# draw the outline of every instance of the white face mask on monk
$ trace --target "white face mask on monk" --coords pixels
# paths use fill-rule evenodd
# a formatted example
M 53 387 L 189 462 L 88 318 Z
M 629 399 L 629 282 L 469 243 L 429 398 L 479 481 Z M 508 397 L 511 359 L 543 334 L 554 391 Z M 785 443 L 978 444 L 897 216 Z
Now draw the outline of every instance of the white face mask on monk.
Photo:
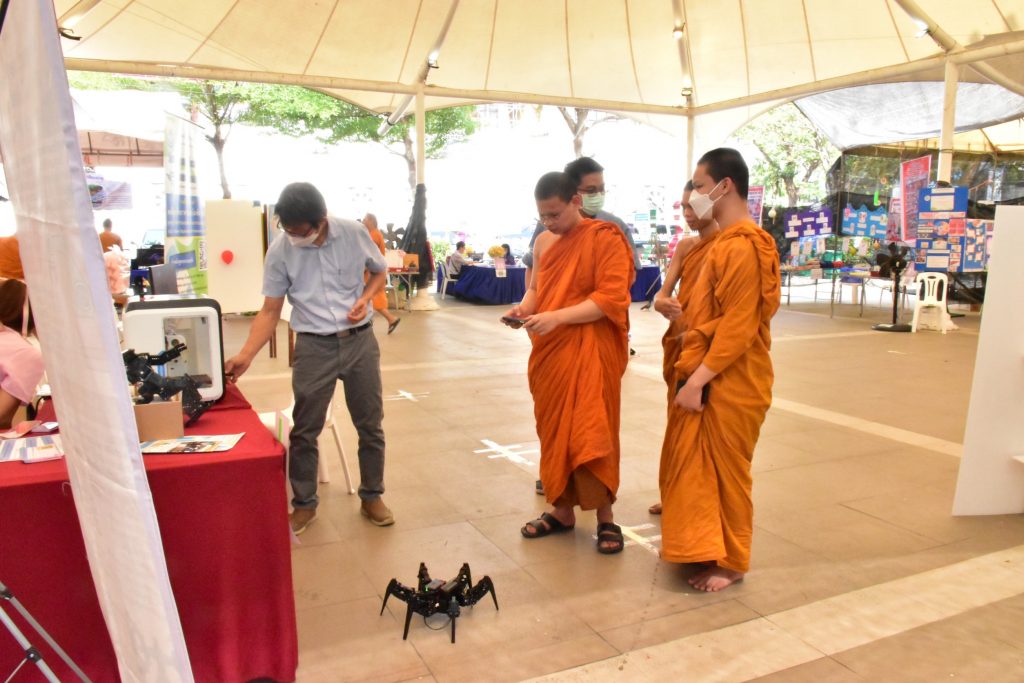
M 701 193 L 695 189 L 691 194 L 690 199 L 690 205 L 699 220 L 703 220 L 708 219 L 712 216 L 713 206 L 717 199 L 713 200 L 709 197 L 724 181 L 724 177 L 706 194 Z

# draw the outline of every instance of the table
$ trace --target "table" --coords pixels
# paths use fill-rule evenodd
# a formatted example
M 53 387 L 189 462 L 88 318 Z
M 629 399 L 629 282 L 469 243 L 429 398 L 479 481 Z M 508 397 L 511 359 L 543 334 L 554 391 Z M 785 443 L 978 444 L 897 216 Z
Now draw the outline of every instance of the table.
M 144 456 L 170 577 L 196 681 L 225 683 L 265 677 L 284 682 L 295 680 L 298 651 L 284 473 L 284 452 L 234 385 L 230 385 L 224 399 L 185 432 L 192 434 L 246 433 L 233 450 L 224 453 Z M 116 659 L 98 605 L 63 460 L 32 464 L 0 463 L 0 579 L 94 682 L 118 680 Z M 77 680 L 55 653 L 17 618 L 20 626 L 61 680 Z M 23 655 L 5 629 L 0 629 L 0 672 L 10 672 Z M 41 681 L 35 666 L 24 667 L 16 680 Z M 45 417 L 51 403 L 39 412 Z
M 658 265 L 649 265 L 641 267 L 631 288 L 631 301 L 636 302 L 652 300 L 661 287 L 661 271 Z
M 406 307 L 407 312 L 411 312 L 411 302 L 413 294 L 414 278 L 419 275 L 418 269 L 408 268 L 393 268 L 389 267 L 387 271 L 389 279 L 394 279 L 398 280 L 399 284 L 405 284 L 407 293 L 406 298 Z M 398 307 L 397 300 L 397 292 L 396 295 L 396 308 Z
M 506 277 L 498 277 L 494 266 L 482 266 L 464 265 L 460 271 L 459 277 L 451 287 L 451 293 L 460 298 L 476 302 L 495 305 L 500 304 L 518 304 L 526 293 L 525 280 L 526 267 L 510 266 L 506 268 Z

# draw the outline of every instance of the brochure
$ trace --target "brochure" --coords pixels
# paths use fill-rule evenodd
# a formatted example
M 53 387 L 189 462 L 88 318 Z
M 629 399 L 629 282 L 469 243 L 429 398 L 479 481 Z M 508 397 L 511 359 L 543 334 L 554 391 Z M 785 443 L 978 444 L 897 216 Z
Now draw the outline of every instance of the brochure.
M 11 439 L 7 439 L 0 442 L 0 462 L 7 462 L 20 461 L 24 463 L 31 463 L 62 458 L 64 454 L 59 435 L 45 436 Z
M 143 454 L 183 454 L 221 452 L 229 450 L 235 446 L 245 433 L 245 432 L 231 435 L 187 436 L 171 439 L 166 439 L 143 442 L 140 447 Z

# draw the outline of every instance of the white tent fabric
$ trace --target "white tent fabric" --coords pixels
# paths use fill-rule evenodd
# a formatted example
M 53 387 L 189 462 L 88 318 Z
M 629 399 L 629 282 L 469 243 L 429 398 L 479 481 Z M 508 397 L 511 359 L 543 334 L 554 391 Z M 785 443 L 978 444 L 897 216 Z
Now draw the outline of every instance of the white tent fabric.
M 890 80 L 942 80 L 942 49 L 921 30 L 922 18 L 905 10 L 912 0 L 563 0 L 342 0 L 320 3 L 271 3 L 254 0 L 54 0 L 58 17 L 79 18 L 73 29 L 82 39 L 63 43 L 69 68 L 293 83 L 321 88 L 375 112 L 394 112 L 415 88 L 428 60 L 436 56 L 437 69 L 427 69 L 426 108 L 489 100 L 560 104 L 674 117 L 758 105 L 851 85 Z M 912 5 L 961 46 L 994 45 L 1020 40 L 1024 24 L 1024 0 L 919 0 Z M 1024 70 L 1020 53 L 986 61 L 1013 83 Z M 962 80 L 988 82 L 974 68 L 964 68 Z
M 54 15 L 48 0 L 19 0 L 9 4 L 0 35 L 0 66 L 5 74 L 18 73 L 18 87 L 0 87 L 0 144 L 5 152 L 5 170 L 18 225 L 19 245 L 43 352 L 59 420 L 69 477 L 97 595 L 124 681 L 192 681 L 189 660 L 170 585 L 159 530 L 140 449 L 101 253 L 95 230 L 65 73 L 53 27 Z M 61 557 L 40 557 L 39 562 L 61 562 Z M 52 591 L 67 590 L 66 586 L 54 585 Z
M 933 82 L 914 82 L 908 83 L 879 84 L 844 89 L 800 99 L 794 103 L 839 149 L 935 137 L 941 133 L 944 84 Z M 974 130 L 992 124 L 1018 119 L 1024 115 L 1024 98 L 993 84 L 961 83 L 957 87 L 956 131 Z
M 72 92 L 75 119 L 85 163 L 92 166 L 136 166 L 163 167 L 163 126 L 167 113 L 183 114 L 182 98 L 175 93 L 128 91 L 79 91 Z

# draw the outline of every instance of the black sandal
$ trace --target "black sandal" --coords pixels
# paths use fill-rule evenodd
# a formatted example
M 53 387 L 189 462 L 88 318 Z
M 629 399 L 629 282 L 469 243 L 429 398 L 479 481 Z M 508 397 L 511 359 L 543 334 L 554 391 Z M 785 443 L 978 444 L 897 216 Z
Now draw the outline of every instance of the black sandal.
M 544 537 L 548 535 L 570 531 L 574 529 L 574 525 L 565 525 L 550 513 L 544 512 L 540 517 L 527 523 L 521 529 L 522 536 L 528 539 L 532 539 Z M 528 533 L 528 526 L 532 526 L 535 531 L 532 533 Z
M 622 532 L 621 527 L 611 522 L 607 522 L 598 524 L 597 531 L 597 549 L 600 554 L 615 554 L 621 552 L 624 548 L 624 538 Z M 601 544 L 615 543 L 611 546 Z

